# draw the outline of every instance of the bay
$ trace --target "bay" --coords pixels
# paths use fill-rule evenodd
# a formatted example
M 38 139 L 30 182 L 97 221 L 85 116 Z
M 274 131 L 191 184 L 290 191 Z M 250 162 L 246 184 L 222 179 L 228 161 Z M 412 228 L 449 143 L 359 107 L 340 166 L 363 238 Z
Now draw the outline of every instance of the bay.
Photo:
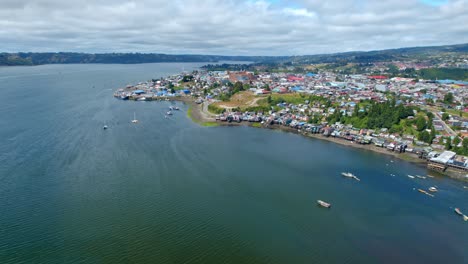
M 163 63 L 127 65 L 49 65 L 30 67 L 0 67 L 0 263 L 466 263 L 468 256 L 468 225 L 453 213 L 454 206 L 468 213 L 468 192 L 460 182 L 441 177 L 426 179 L 410 179 L 405 175 L 427 175 L 426 168 L 387 156 L 288 133 L 245 127 L 201 127 L 186 117 L 187 105 L 177 102 L 132 102 L 116 100 L 111 96 L 114 90 L 125 85 L 197 68 L 203 64 L 189 63 Z M 432 198 L 415 191 L 437 185 L 439 192 Z M 339 174 L 350 170 L 360 178 L 361 182 L 346 180 Z M 167 120 L 163 116 L 172 103 L 182 108 Z M 330 211 L 316 206 L 317 198 L 333 203 Z M 133 112 L 141 122 L 132 125 Z

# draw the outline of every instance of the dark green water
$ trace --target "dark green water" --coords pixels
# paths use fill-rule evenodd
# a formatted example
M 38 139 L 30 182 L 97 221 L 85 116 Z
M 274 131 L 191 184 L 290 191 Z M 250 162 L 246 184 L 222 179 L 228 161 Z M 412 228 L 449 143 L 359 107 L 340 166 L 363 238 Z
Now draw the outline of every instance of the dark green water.
M 112 99 L 113 88 L 193 68 L 198 64 L 145 64 L 141 65 L 59 65 L 32 67 L 0 68 L 0 263 L 468 263 L 468 224 L 454 214 L 453 207 L 459 207 L 468 214 L 468 191 L 458 182 L 443 178 L 420 180 L 407 178 L 407 174 L 426 175 L 425 168 L 386 156 L 282 132 L 243 127 L 201 128 L 186 117 L 187 106 L 177 103 L 182 109 L 169 119 L 163 118 L 170 102 L 126 102 Z M 413 188 L 427 187 L 437 185 L 440 190 L 433 199 L 417 192 Z M 344 171 L 352 171 L 361 178 L 361 182 L 346 180 L 339 174 Z M 315 202 L 319 198 L 333 203 L 332 210 L 318 208 Z M 141 122 L 136 125 L 130 124 L 134 111 Z M 104 123 L 110 127 L 106 132 L 102 128 Z

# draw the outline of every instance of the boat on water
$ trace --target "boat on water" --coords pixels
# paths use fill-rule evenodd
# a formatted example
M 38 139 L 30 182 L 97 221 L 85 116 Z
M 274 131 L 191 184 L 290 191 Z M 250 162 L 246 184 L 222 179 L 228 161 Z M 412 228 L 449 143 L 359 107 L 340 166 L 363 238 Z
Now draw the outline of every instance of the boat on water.
M 407 175 L 409 178 L 414 179 L 415 177 L 416 176 L 408 175 Z
M 169 108 L 170 110 L 174 110 L 173 106 L 170 106 Z
M 106 125 L 104 125 L 103 128 L 105 130 L 109 127 Z
M 172 113 L 173 112 L 169 111 L 165 114 L 168 115 L 172 115 Z
M 340 173 L 345 177 L 350 178 L 352 178 L 358 181 L 360 181 L 360 179 L 356 176 L 353 174 L 349 172 L 344 172 Z
M 422 179 L 426 179 L 426 177 L 424 176 L 416 175 L 416 177 Z
M 330 208 L 331 206 L 331 204 L 329 203 L 327 203 L 321 200 L 317 200 L 318 205 L 323 207 L 326 208 Z
M 438 191 L 436 187 L 429 187 L 428 190 L 432 192 L 437 192 Z
M 179 107 L 175 106 L 174 109 L 175 110 L 180 110 Z
M 138 123 L 138 120 L 136 119 L 136 115 L 134 111 L 134 119 L 130 122 L 134 123 Z
M 136 100 L 138 101 L 146 101 L 146 97 L 141 97 Z
M 459 208 L 455 208 L 454 210 L 456 214 L 459 214 L 457 215 L 463 216 L 463 214 L 460 210 Z
M 427 192 L 427 191 L 420 189 L 418 189 L 418 191 L 429 196 L 434 197 L 434 195 L 432 194 Z
M 468 221 L 468 216 L 464 215 L 463 214 L 463 219 L 464 221 Z

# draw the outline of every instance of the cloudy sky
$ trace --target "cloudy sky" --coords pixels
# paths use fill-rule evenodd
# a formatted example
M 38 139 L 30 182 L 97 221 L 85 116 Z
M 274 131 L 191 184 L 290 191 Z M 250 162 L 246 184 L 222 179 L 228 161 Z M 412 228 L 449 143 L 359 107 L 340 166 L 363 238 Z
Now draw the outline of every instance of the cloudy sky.
M 266 55 L 296 55 L 420 46 L 468 43 L 468 0 L 294 0 L 290 1 L 276 0 L 87 0 L 68 1 L 64 0 L 0 0 L 0 52 L 35 51 L 123 52 L 150 52 L 176 54 Z

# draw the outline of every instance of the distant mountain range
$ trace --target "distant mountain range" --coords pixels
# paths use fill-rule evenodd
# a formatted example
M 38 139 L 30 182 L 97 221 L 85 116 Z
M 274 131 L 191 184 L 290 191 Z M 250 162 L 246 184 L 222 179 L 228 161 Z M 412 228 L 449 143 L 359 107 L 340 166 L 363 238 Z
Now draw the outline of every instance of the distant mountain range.
M 222 61 L 249 61 L 259 63 L 295 62 L 300 63 L 324 63 L 349 62 L 357 62 L 361 63 L 394 60 L 404 60 L 422 58 L 439 54 L 454 53 L 468 53 L 468 44 L 461 44 L 457 45 L 453 45 L 426 47 L 417 47 L 361 52 L 352 52 L 328 54 L 292 56 L 228 56 L 206 55 L 180 55 L 133 53 L 111 53 L 97 54 L 66 52 L 50 53 L 0 53 L 0 66 L 30 65 L 55 64 L 81 64 L 85 63 L 122 64 L 148 63 L 167 62 L 205 62 L 210 63 Z

